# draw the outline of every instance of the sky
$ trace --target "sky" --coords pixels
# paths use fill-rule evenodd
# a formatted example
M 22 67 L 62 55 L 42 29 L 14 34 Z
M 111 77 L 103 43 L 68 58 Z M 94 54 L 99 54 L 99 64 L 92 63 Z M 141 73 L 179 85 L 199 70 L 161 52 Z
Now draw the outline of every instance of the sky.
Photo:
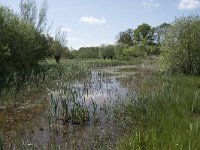
M 143 23 L 147 23 L 154 27 L 159 25 L 165 22 L 170 24 L 177 17 L 186 16 L 191 14 L 196 15 L 200 15 L 200 0 L 48 0 L 48 12 L 47 16 L 48 20 L 48 25 L 50 28 L 51 35 L 55 35 L 56 29 L 60 27 L 62 31 L 66 33 L 67 37 L 67 46 L 72 48 L 77 49 L 81 47 L 94 46 L 98 46 L 102 44 L 112 44 L 116 42 L 116 37 L 119 32 L 127 30 L 128 28 L 135 29 L 139 25 Z M 0 4 L 11 8 L 17 13 L 19 13 L 19 4 L 21 0 L 0 0 Z M 35 0 L 40 7 L 43 0 Z

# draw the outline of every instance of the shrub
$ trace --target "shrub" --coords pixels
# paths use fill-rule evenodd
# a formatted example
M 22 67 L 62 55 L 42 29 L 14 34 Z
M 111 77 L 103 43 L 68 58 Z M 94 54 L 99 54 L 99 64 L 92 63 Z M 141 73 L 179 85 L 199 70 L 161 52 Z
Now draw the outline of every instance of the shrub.
M 0 65 L 1 69 L 0 74 L 6 74 L 7 72 L 20 70 L 35 66 L 38 62 L 43 60 L 47 57 L 48 51 L 48 44 L 47 40 L 45 36 L 39 32 L 37 30 L 33 25 L 26 23 L 22 20 L 9 9 L 5 7 L 1 6 L 0 7 Z
M 115 47 L 112 45 L 101 45 L 100 50 L 100 57 L 104 59 L 114 59 L 114 57 L 116 57 L 115 51 Z
M 122 57 L 122 59 L 126 60 L 130 60 L 132 58 L 143 57 L 147 56 L 147 52 L 146 51 L 142 46 L 138 45 L 136 45 L 136 46 L 128 48 L 123 50 Z
M 162 54 L 160 58 L 161 69 L 164 71 L 177 72 L 194 74 L 195 73 L 200 73 L 200 41 L 199 43 L 200 35 L 200 17 L 198 16 L 187 16 L 189 17 L 184 17 L 178 18 L 174 21 L 171 27 L 161 48 Z

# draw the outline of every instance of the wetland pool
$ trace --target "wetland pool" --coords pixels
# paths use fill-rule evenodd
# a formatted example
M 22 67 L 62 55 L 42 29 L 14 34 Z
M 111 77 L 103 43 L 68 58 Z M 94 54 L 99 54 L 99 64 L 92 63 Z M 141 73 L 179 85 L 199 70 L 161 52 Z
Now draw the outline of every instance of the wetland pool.
M 92 149 L 106 148 L 110 149 L 114 148 L 117 141 L 124 133 L 128 132 L 128 125 L 132 124 L 134 120 L 127 118 L 122 118 L 116 115 L 118 110 L 124 105 L 127 99 L 132 98 L 137 94 L 130 87 L 132 80 L 128 80 L 135 72 L 121 72 L 119 69 L 135 67 L 133 66 L 121 66 L 119 67 L 109 67 L 101 69 L 92 70 L 87 77 L 78 80 L 70 81 L 58 80 L 53 82 L 53 86 L 47 88 L 47 92 L 48 94 L 41 106 L 34 107 L 25 111 L 18 110 L 12 111 L 11 110 L 0 114 L 0 121 L 4 136 L 3 135 L 4 147 L 7 149 L 21 149 L 19 148 L 29 149 L 33 148 L 38 149 Z

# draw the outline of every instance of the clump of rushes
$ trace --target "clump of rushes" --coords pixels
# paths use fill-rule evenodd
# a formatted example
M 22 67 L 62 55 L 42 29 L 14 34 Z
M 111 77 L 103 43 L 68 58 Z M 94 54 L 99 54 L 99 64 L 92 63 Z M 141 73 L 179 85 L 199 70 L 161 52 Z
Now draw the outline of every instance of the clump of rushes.
M 80 125 L 80 124 L 82 125 L 86 123 L 86 122 L 89 118 L 89 112 L 87 108 L 83 108 L 85 107 L 78 102 L 75 102 L 70 112 L 71 114 L 71 118 L 72 124 L 76 124 Z
M 51 110 L 52 117 L 59 119 L 61 119 L 65 122 L 71 122 L 72 124 L 83 125 L 89 120 L 89 109 L 86 104 L 85 101 L 82 101 L 82 102 L 77 99 L 78 94 L 74 90 L 72 87 L 65 87 L 65 85 L 64 84 L 60 82 L 60 85 L 59 85 L 61 89 L 55 90 L 55 91 L 51 93 L 51 98 L 50 102 Z

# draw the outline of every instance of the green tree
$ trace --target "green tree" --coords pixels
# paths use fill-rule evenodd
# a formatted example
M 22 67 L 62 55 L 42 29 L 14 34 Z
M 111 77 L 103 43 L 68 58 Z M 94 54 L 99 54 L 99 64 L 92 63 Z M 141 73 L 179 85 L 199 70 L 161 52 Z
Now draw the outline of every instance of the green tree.
M 63 55 L 65 55 L 64 53 L 67 43 L 66 36 L 66 32 L 64 32 L 60 29 L 62 28 L 58 28 L 56 32 L 54 40 L 51 43 L 50 50 L 54 57 L 57 63 L 59 63 L 61 58 L 66 56 Z
M 129 46 L 124 44 L 118 43 L 120 44 L 116 44 L 114 47 L 115 58 L 116 57 L 118 59 L 125 59 L 122 57 L 123 51 L 123 50 L 129 48 Z
M 36 27 L 36 28 L 39 32 L 43 32 L 45 30 L 47 18 L 47 11 L 48 7 L 47 5 L 47 1 L 43 1 L 43 3 L 40 10 L 38 11 L 37 5 L 35 1 L 36 0 L 21 0 L 20 5 L 20 11 L 21 11 L 20 15 L 21 17 L 26 23 L 31 24 Z
M 144 43 L 149 45 L 153 44 L 154 40 L 154 36 L 153 38 L 154 33 L 154 29 L 149 25 L 145 23 L 142 23 L 144 24 L 138 26 L 137 29 L 134 30 L 134 41 L 137 45 L 138 44 Z
M 128 45 L 129 47 L 132 46 L 133 46 L 133 30 L 132 29 L 128 29 L 128 30 L 122 32 L 121 31 L 117 37 L 117 43 L 120 44 Z
M 105 44 L 101 45 L 100 50 L 100 57 L 104 59 L 107 59 L 105 58 L 110 59 L 114 59 L 115 55 L 116 57 L 115 52 L 115 47 L 112 45 L 103 45 Z
M 78 57 L 77 55 L 78 58 L 91 59 L 97 59 L 99 56 L 99 48 L 97 47 L 81 47 L 78 51 Z
M 200 17 L 198 16 L 187 16 L 189 17 L 184 17 L 176 18 L 171 27 L 162 46 L 162 54 L 160 58 L 160 62 L 162 65 L 162 69 L 168 70 L 172 72 L 194 73 L 200 73 L 200 41 L 199 43 L 200 35 Z
M 164 23 L 162 24 L 157 27 L 156 27 L 154 31 L 155 31 L 154 35 L 156 43 L 159 45 L 164 42 L 166 36 L 168 31 L 169 31 L 169 30 L 171 26 L 171 25 L 167 23 Z
M 42 34 L 38 32 L 38 31 L 32 24 L 28 24 L 22 20 L 9 9 L 5 7 L 0 6 L 0 49 L 1 65 L 5 66 L 0 69 L 5 68 L 6 68 L 6 70 L 13 71 L 30 68 L 31 67 L 35 66 L 38 62 L 43 60 L 47 58 L 48 49 L 48 45 L 46 37 Z

